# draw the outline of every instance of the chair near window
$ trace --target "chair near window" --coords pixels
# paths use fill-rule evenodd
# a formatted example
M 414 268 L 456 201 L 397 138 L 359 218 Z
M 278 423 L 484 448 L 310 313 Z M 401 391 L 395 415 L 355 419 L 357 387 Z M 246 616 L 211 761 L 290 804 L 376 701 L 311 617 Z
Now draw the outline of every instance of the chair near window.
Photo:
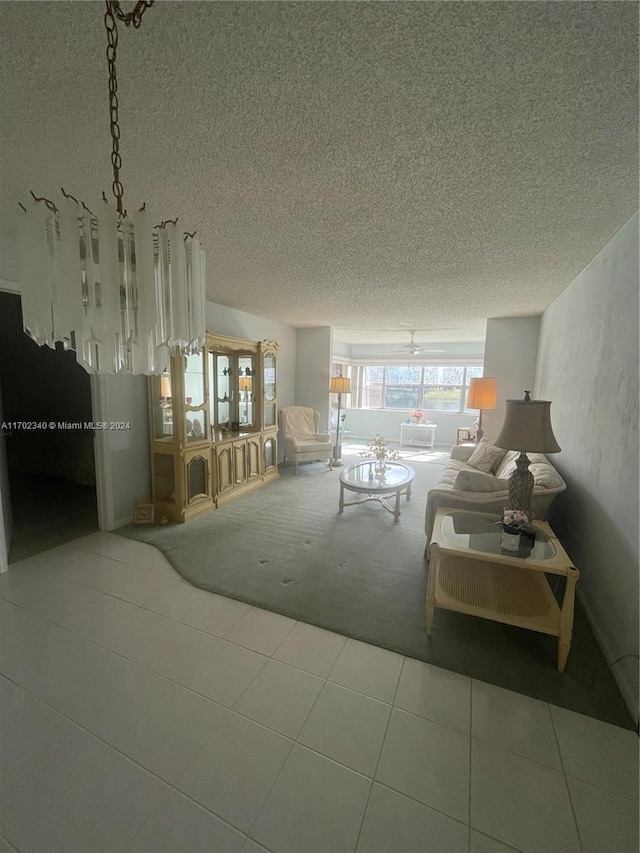
M 279 425 L 281 432 L 284 450 L 284 461 L 291 460 L 295 466 L 295 474 L 298 475 L 298 466 L 299 462 L 318 461 L 330 461 L 332 456 L 332 446 L 329 434 L 319 432 L 319 413 L 308 407 L 293 406 L 282 408 L 279 413 Z

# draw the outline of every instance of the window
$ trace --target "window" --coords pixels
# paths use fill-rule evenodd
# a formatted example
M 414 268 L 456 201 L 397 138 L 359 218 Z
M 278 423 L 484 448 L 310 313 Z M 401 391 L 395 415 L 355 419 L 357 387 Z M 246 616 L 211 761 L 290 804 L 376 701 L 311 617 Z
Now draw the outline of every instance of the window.
M 466 405 L 469 382 L 471 378 L 483 376 L 483 364 L 457 365 L 361 365 L 355 373 L 357 380 L 357 397 L 361 408 L 377 408 L 406 410 L 421 408 L 426 411 L 459 413 L 468 412 Z

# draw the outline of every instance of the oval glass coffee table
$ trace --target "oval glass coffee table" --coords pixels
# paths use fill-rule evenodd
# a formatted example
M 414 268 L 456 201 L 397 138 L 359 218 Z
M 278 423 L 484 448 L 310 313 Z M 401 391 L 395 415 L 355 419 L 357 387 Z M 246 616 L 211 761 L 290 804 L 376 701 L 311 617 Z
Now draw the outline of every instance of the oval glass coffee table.
M 371 461 L 363 461 L 351 465 L 341 472 L 339 477 L 340 487 L 339 512 L 342 513 L 345 506 L 351 506 L 374 500 L 382 504 L 385 509 L 394 515 L 394 521 L 398 523 L 400 516 L 400 496 L 405 493 L 408 501 L 411 497 L 411 485 L 415 476 L 415 471 L 410 467 L 400 462 L 387 462 L 385 470 L 382 474 L 375 473 L 375 463 Z M 358 494 L 362 496 L 357 500 L 345 502 L 344 497 L 345 490 Z M 390 504 L 386 499 L 395 496 L 394 506 Z

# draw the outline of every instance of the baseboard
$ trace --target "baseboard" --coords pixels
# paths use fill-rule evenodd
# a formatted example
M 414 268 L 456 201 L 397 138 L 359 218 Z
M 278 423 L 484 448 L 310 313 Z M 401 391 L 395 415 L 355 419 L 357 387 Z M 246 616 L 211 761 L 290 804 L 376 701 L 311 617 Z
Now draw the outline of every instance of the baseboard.
M 590 606 L 578 585 L 576 589 L 577 596 L 597 641 L 631 715 L 637 727 L 640 719 L 639 697 L 633 685 L 629 683 L 618 666 L 611 666 L 611 662 L 615 659 L 607 640 L 594 617 Z
M 20 284 L 14 281 L 0 277 L 0 291 L 8 292 L 17 294 L 21 294 Z
M 126 526 L 134 522 L 134 518 L 133 514 L 127 516 L 119 518 L 113 520 L 111 526 L 103 525 L 99 524 L 99 530 L 105 532 L 115 532 L 118 528 Z
M 363 442 L 367 444 L 371 441 L 371 435 L 363 435 L 349 434 L 347 438 L 342 440 Z M 455 444 L 455 439 L 451 439 L 451 443 L 436 442 L 433 449 L 435 451 L 450 451 L 452 446 Z M 393 445 L 399 445 L 399 439 L 392 438 L 394 439 L 389 439 L 389 443 Z M 425 445 L 415 445 L 415 447 L 424 450 L 429 450 L 430 448 Z M 409 449 L 406 444 L 402 449 Z

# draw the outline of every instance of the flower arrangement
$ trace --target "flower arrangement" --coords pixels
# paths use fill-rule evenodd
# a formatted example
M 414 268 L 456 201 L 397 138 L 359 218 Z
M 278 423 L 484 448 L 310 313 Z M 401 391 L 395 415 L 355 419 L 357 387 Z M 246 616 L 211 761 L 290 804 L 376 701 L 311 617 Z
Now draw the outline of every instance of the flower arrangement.
M 378 463 L 383 464 L 387 461 L 401 458 L 398 450 L 389 448 L 388 441 L 382 435 L 378 434 L 371 438 L 367 450 L 360 453 L 361 457 L 375 457 Z
M 420 409 L 417 409 L 410 412 L 410 417 L 417 423 L 421 423 L 425 415 L 424 411 Z
M 523 511 L 515 509 L 504 509 L 503 514 L 503 524 L 518 530 L 529 524 L 529 518 Z

